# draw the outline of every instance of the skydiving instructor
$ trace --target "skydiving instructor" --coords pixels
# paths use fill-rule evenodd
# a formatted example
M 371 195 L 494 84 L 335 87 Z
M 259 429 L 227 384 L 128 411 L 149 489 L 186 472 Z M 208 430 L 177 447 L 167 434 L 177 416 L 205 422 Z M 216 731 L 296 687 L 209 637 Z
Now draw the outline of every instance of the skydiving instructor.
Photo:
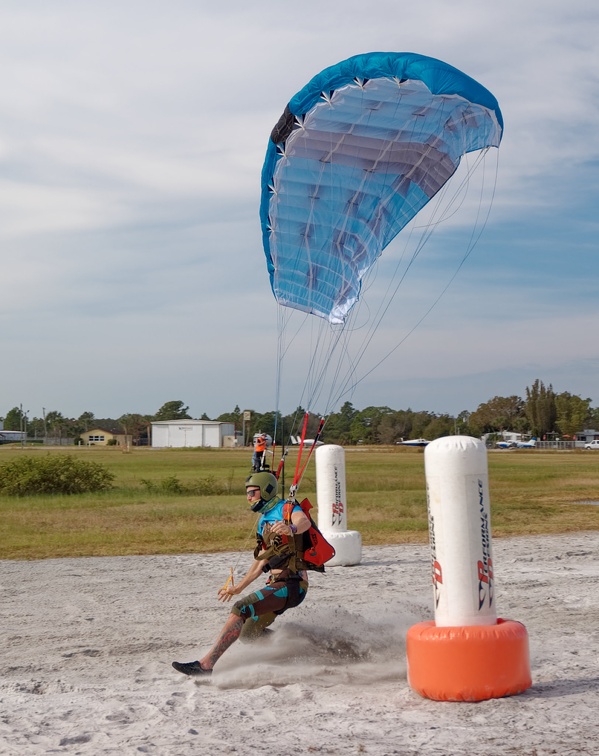
M 300 604 L 307 594 L 308 584 L 305 562 L 301 558 L 302 534 L 310 528 L 310 521 L 298 504 L 294 504 L 289 523 L 285 522 L 283 511 L 285 500 L 278 497 L 278 482 L 276 477 L 268 472 L 257 472 L 246 479 L 246 496 L 252 511 L 260 513 L 256 531 L 257 545 L 254 551 L 254 560 L 240 583 L 223 586 L 218 593 L 218 600 L 227 603 L 234 596 L 239 595 L 265 572 L 271 573 L 264 587 L 243 597 L 234 603 L 229 616 L 215 642 L 208 652 L 198 660 L 189 662 L 173 662 L 172 666 L 178 671 L 187 675 L 210 675 L 215 664 L 223 654 L 238 638 L 250 640 L 259 636 L 280 614 Z

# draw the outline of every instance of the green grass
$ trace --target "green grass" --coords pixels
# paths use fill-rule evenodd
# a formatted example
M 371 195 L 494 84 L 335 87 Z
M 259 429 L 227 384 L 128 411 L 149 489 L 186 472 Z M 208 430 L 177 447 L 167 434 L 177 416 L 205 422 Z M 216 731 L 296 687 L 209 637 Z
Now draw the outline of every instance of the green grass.
M 252 548 L 255 517 L 245 504 L 244 481 L 250 470 L 251 450 L 167 450 L 135 449 L 127 454 L 116 448 L 43 449 L 0 446 L 0 465 L 17 455 L 74 454 L 106 466 L 116 477 L 113 491 L 73 496 L 0 497 L 0 557 L 7 559 L 33 559 L 59 557 L 180 553 L 246 550 Z M 492 452 L 488 454 L 493 533 L 496 537 L 599 529 L 599 508 L 578 503 L 599 500 L 599 453 L 584 451 L 558 451 L 520 450 L 513 452 Z M 360 532 L 365 545 L 425 542 L 428 538 L 423 450 L 392 447 L 347 448 L 348 527 Z M 149 489 L 142 481 L 160 482 L 173 477 L 188 485 L 212 478 L 220 483 L 225 493 L 217 496 L 177 495 Z M 311 460 L 299 493 L 316 503 L 314 464 Z M 295 451 L 291 451 L 287 463 L 287 478 L 291 479 L 295 465 Z

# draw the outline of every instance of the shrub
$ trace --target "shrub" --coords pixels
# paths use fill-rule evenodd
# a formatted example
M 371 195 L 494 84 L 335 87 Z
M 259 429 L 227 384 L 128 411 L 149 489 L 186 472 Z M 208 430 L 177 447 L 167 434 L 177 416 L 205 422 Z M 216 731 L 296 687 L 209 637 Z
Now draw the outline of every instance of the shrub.
M 22 496 L 44 494 L 76 494 L 101 491 L 111 488 L 115 476 L 105 468 L 97 463 L 77 459 L 68 455 L 53 455 L 49 454 L 41 458 L 28 456 L 16 459 L 0 467 L 0 493 L 15 496 Z
M 171 476 L 158 481 L 154 481 L 146 479 L 140 481 L 147 491 L 181 495 L 217 496 L 229 493 L 226 488 L 219 484 L 213 476 L 209 476 L 205 478 L 185 484 L 179 480 L 176 476 Z

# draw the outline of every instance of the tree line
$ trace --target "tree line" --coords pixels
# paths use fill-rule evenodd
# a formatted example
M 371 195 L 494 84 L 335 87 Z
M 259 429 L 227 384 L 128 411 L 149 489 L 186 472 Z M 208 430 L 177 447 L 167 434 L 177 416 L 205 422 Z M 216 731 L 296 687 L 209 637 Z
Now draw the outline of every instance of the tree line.
M 392 444 L 405 440 L 420 438 L 432 439 L 457 434 L 479 437 L 504 431 L 512 431 L 541 438 L 554 437 L 571 438 L 584 429 L 599 428 L 599 407 L 592 408 L 591 399 L 565 392 L 558 393 L 537 378 L 526 390 L 526 397 L 513 396 L 505 397 L 497 396 L 478 406 L 474 413 L 465 410 L 455 416 L 424 411 L 395 410 L 386 406 L 372 406 L 359 410 L 346 401 L 339 411 L 328 416 L 322 437 L 324 441 L 343 445 L 364 444 Z M 151 421 L 192 419 L 187 406 L 180 400 L 167 401 L 154 415 L 127 413 L 116 419 L 97 419 L 92 412 L 85 412 L 77 418 L 68 418 L 56 411 L 49 412 L 41 418 L 27 416 L 20 407 L 11 408 L 3 419 L 5 430 L 26 430 L 28 438 L 76 439 L 84 432 L 98 428 L 131 436 L 134 444 L 143 445 L 149 442 Z M 290 435 L 300 435 L 306 411 L 300 406 L 288 416 L 274 411 L 263 413 L 236 408 L 211 419 L 204 413 L 199 419 L 234 423 L 236 430 L 245 433 L 244 443 L 249 443 L 254 433 L 263 432 L 272 436 L 278 445 L 288 445 Z M 320 416 L 309 412 L 305 436 L 313 439 L 320 421 Z

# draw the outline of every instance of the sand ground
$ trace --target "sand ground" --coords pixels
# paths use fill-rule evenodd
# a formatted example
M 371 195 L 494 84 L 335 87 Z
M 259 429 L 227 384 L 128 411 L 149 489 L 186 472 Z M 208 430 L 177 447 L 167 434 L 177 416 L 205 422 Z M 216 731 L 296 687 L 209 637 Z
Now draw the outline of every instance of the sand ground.
M 599 533 L 578 533 L 561 536 L 494 539 L 498 616 L 523 622 L 529 633 L 533 686 L 522 695 L 473 703 L 434 702 L 414 694 L 406 681 L 405 632 L 414 623 L 433 618 L 428 546 L 365 547 L 360 565 L 328 568 L 326 575 L 314 575 L 306 602 L 277 620 L 273 635 L 252 644 L 235 644 L 219 662 L 210 681 L 184 677 L 171 668 L 172 659 L 191 661 L 208 648 L 229 610 L 214 598 L 233 564 L 242 573 L 252 557 L 238 554 L 62 559 L 32 562 L 0 561 L 0 754 L 228 754 L 253 752 L 269 754 L 411 754 L 445 756 L 456 754 L 533 756 L 599 753 Z

